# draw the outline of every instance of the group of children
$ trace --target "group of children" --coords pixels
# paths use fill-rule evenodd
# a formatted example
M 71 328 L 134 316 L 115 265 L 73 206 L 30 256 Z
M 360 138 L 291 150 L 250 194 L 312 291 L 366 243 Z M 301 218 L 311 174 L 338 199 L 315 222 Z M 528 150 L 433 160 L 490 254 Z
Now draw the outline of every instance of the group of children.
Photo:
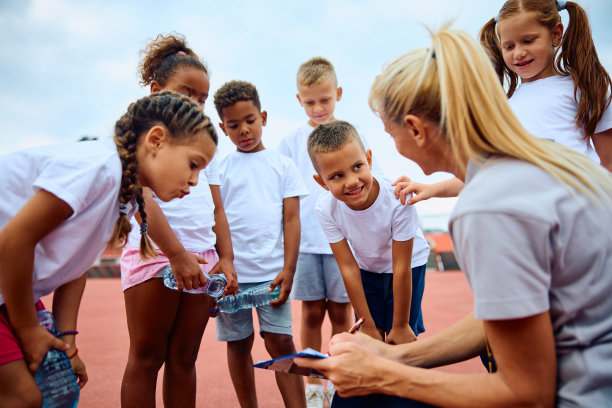
M 240 406 L 257 406 L 251 349 L 255 338 L 251 309 L 230 314 L 214 312 L 215 300 L 206 295 L 174 291 L 162 285 L 161 270 L 170 264 L 180 289 L 196 289 L 206 283 L 202 271 L 224 274 L 228 282 L 223 296 L 235 295 L 263 282 L 280 289 L 279 299 L 257 309 L 260 332 L 271 358 L 295 352 L 289 297 L 301 301 L 300 346 L 322 350 L 321 325 L 327 313 L 334 334 L 348 330 L 357 316 L 365 319 L 360 331 L 389 344 L 411 343 L 424 329 L 421 306 L 429 248 L 421 231 L 413 202 L 431 197 L 458 194 L 464 183 L 456 179 L 430 186 L 411 182 L 407 177 L 391 183 L 377 167 L 363 137 L 350 123 L 335 120 L 334 109 L 342 94 L 331 62 L 317 56 L 301 65 L 297 74 L 297 98 L 309 121 L 283 139 L 277 151 L 264 148 L 262 135 L 267 119 L 254 84 L 233 80 L 221 86 L 213 96 L 222 131 L 236 147 L 236 151 L 219 160 L 215 154 L 217 135 L 204 110 L 210 87 L 207 67 L 179 35 L 159 36 L 145 47 L 140 67 L 141 83 L 150 87 L 151 95 L 138 100 L 116 124 L 114 141 L 88 142 L 52 147 L 47 146 L 10 154 L 0 159 L 1 189 L 9 194 L 0 201 L 0 383 L 0 400 L 37 404 L 42 398 L 32 376 L 49 347 L 66 350 L 82 387 L 88 378 L 75 344 L 76 321 L 87 270 L 108 242 L 126 244 L 120 261 L 130 342 L 129 354 L 121 389 L 122 406 L 154 406 L 158 371 L 164 365 L 163 398 L 166 405 L 195 406 L 196 375 L 195 363 L 209 316 L 216 317 L 217 340 L 227 342 L 228 366 Z M 481 40 L 498 66 L 499 79 L 510 78 L 508 94 L 518 122 L 538 136 L 545 135 L 597 159 L 608 169 L 612 152 L 612 114 L 610 110 L 610 79 L 596 57 L 584 12 L 576 3 L 557 2 L 557 8 L 570 11 L 570 23 L 564 36 L 562 22 L 510 0 L 494 20 L 483 28 Z M 334 397 L 333 385 L 308 376 L 305 392 L 302 377 L 275 373 L 285 406 L 323 406 L 325 398 L 336 407 L 359 406 L 359 400 Z M 55 339 L 39 327 L 35 312 L 45 307 L 38 299 L 54 291 L 53 311 L 62 337 Z M 586 74 L 575 60 L 588 56 L 591 63 Z M 383 117 L 387 132 L 393 134 L 395 124 Z M 427 174 L 427 163 L 440 157 L 419 157 Z M 421 129 L 405 124 L 417 136 Z M 425 109 L 431 101 L 416 101 Z M 554 64 L 557 51 L 563 63 Z M 596 90 L 586 80 L 601 84 Z

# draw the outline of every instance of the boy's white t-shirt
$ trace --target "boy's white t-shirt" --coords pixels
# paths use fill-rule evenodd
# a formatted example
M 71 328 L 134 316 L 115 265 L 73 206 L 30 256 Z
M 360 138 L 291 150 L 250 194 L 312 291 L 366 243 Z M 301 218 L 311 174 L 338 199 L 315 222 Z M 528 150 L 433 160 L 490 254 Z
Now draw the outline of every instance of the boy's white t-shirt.
M 575 120 L 578 105 L 574 97 L 574 83 L 570 76 L 556 75 L 534 81 L 521 84 L 509 100 L 509 103 L 518 119 L 528 132 L 539 138 L 552 140 L 589 157 L 598 163 L 600 161 L 590 141 L 584 139 L 584 127 L 577 128 Z M 612 128 L 612 112 L 609 105 L 596 128 L 595 134 Z M 580 92 L 576 95 L 580 98 Z
M 283 230 L 283 199 L 291 197 L 298 197 L 308 194 L 308 190 L 304 184 L 298 170 L 290 159 L 275 151 L 266 149 L 253 153 L 232 152 L 221 161 L 219 168 L 221 184 L 220 188 L 226 215 L 229 223 L 234 254 L 234 263 L 239 283 L 249 283 L 273 280 L 284 267 Z
M 314 180 L 313 176 L 316 172 L 307 151 L 307 139 L 315 128 L 307 123 L 298 128 L 294 131 L 283 138 L 280 143 L 278 149 L 280 153 L 291 158 L 297 167 L 310 193 L 306 196 L 300 199 L 301 238 L 300 245 L 300 252 L 319 254 L 330 254 L 332 253 L 325 235 L 318 222 L 315 208 L 319 197 L 326 191 Z M 375 159 L 373 162 L 373 174 L 383 174 Z M 360 136 L 366 150 L 369 148 L 366 139 L 361 133 Z
M 411 262 L 411 268 L 426 265 L 430 249 L 420 228 L 420 222 L 415 207 L 411 205 L 404 205 L 397 199 L 390 181 L 384 178 L 377 178 L 380 188 L 378 196 L 373 204 L 365 210 L 353 210 L 327 192 L 320 197 L 316 209 L 321 226 L 330 243 L 336 243 L 345 239 L 349 242 L 355 259 L 361 269 L 376 273 L 393 273 L 392 256 L 392 241 L 407 241 L 414 238 Z
M 32 196 L 40 189 L 46 190 L 68 204 L 73 209 L 73 214 L 47 235 L 36 245 L 32 281 L 35 302 L 64 284 L 82 276 L 105 249 L 119 215 L 118 200 L 122 171 L 121 164 L 113 139 L 106 140 L 77 142 L 43 146 L 16 152 L 0 157 L 0 190 L 2 194 L 0 201 L 0 230 L 17 214 Z M 0 305 L 5 303 L 0 293 Z M 134 211 L 130 204 L 130 217 Z
M 212 161 L 200 172 L 198 184 L 190 189 L 190 194 L 180 199 L 174 199 L 168 202 L 164 202 L 153 196 L 160 207 L 174 233 L 187 251 L 198 252 L 214 249 L 216 242 L 216 236 L 212 229 L 215 224 L 214 215 L 214 204 L 209 185 L 220 185 L 217 155 L 215 155 Z M 129 236 L 130 245 L 139 246 L 141 237 L 138 223 L 133 217 L 131 221 L 132 229 Z

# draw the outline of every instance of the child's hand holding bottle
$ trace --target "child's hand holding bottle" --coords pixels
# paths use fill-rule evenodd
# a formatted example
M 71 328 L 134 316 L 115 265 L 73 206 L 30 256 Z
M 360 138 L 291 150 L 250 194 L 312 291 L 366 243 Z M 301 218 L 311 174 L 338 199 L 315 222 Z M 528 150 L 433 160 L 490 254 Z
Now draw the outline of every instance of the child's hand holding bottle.
M 168 256 L 169 261 L 177 283 L 177 288 L 180 292 L 184 289 L 190 290 L 198 288 L 206 283 L 206 279 L 199 264 L 205 264 L 209 262 L 197 255 L 188 253 L 187 251 L 183 251 L 175 256 Z
M 271 283 L 270 286 L 270 291 L 275 290 L 273 289 L 280 285 L 280 293 L 279 298 L 269 303 L 273 306 L 278 306 L 282 305 L 286 302 L 289 297 L 291 291 L 293 280 L 294 273 L 287 268 L 283 268 L 281 271 Z

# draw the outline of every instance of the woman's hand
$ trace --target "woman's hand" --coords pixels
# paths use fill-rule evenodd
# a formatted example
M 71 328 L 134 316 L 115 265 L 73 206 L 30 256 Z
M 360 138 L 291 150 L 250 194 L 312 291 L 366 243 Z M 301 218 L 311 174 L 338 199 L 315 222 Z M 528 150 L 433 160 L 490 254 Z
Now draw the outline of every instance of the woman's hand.
M 429 185 L 415 182 L 405 176 L 401 176 L 391 184 L 395 187 L 395 197 L 400 200 L 403 205 L 407 204 L 412 205 L 420 201 L 428 199 L 435 196 L 436 190 L 433 185 Z
M 177 287 L 178 291 L 194 289 L 198 288 L 206 283 L 206 279 L 201 269 L 200 264 L 207 264 L 206 260 L 199 256 L 184 251 L 176 255 L 168 258 L 177 283 Z
M 337 344 L 348 342 L 355 343 L 365 350 L 371 353 L 384 358 L 390 358 L 392 346 L 363 333 L 359 331 L 354 334 L 352 334 L 345 332 L 333 336 L 330 342 L 330 347 Z

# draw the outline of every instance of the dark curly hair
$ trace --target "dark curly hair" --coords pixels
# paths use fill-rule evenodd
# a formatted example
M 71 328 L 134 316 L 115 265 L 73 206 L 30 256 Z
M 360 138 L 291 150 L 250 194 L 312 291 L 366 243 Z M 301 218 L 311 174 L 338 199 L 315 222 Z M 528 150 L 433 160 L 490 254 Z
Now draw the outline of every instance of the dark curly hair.
M 214 103 L 219 117 L 222 121 L 222 115 L 223 109 L 240 101 L 252 101 L 259 111 L 261 109 L 261 105 L 256 87 L 251 83 L 244 81 L 231 81 L 226 83 L 218 89 L 214 96 Z

